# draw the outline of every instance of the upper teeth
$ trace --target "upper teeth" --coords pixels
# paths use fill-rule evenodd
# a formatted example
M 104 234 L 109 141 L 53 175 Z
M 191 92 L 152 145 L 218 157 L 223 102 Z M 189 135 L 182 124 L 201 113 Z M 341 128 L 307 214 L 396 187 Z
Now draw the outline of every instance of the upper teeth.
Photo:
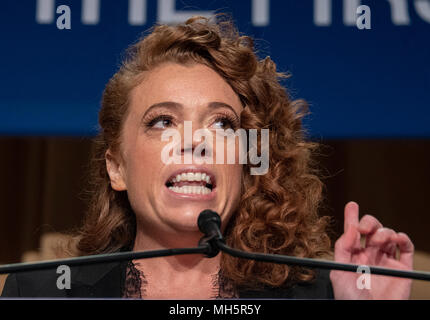
M 211 182 L 210 176 L 205 173 L 195 172 L 189 172 L 176 175 L 175 179 L 174 177 L 172 181 L 172 182 L 189 181 L 204 181 L 208 184 L 212 183 Z

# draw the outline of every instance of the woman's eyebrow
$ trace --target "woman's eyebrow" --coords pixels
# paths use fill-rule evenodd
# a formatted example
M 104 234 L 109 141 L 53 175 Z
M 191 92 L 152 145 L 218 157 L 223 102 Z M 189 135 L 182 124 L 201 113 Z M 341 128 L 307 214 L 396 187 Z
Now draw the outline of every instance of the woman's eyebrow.
M 171 109 L 182 109 L 183 105 L 180 103 L 175 102 L 171 101 L 166 101 L 162 102 L 156 103 L 150 106 L 145 112 L 142 118 L 143 118 L 153 109 L 163 107 Z M 208 107 L 211 108 L 226 108 L 230 109 L 238 118 L 238 116 L 233 107 L 228 104 L 223 102 L 219 102 L 215 101 L 216 102 L 212 102 L 208 103 Z
M 237 114 L 233 108 L 233 107 L 226 103 L 222 102 L 210 102 L 208 105 L 209 107 L 214 108 L 227 108 L 231 110 L 236 116 L 237 117 L 239 118 Z
M 162 102 L 156 103 L 150 106 L 145 112 L 142 118 L 143 118 L 153 109 L 162 107 L 174 109 L 178 109 L 183 108 L 183 106 L 182 104 L 170 101 L 164 101 L 166 102 Z

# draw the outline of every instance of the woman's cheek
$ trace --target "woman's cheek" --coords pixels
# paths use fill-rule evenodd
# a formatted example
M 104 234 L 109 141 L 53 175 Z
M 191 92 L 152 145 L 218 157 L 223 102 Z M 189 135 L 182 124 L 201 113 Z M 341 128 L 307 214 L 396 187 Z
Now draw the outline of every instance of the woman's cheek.
M 228 185 L 229 185 L 229 194 L 234 197 L 232 199 L 234 203 L 239 202 L 240 195 L 241 191 L 242 175 L 243 165 L 237 164 L 232 164 L 227 166 L 229 166 L 228 175 L 228 177 L 230 177 Z

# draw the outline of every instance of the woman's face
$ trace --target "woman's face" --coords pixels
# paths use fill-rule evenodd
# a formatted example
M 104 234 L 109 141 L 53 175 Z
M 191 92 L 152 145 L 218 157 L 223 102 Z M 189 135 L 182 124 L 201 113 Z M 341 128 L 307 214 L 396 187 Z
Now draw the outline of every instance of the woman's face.
M 240 114 L 243 108 L 238 96 L 221 76 L 208 67 L 200 64 L 182 65 L 171 63 L 165 63 L 146 73 L 142 82 L 131 93 L 129 111 L 123 127 L 120 156 L 107 151 L 107 165 L 112 187 L 117 191 L 127 190 L 129 200 L 137 218 L 138 228 L 146 234 L 156 236 L 162 232 L 173 232 L 178 233 L 198 231 L 197 222 L 199 213 L 205 209 L 212 209 L 220 214 L 224 226 L 237 207 L 241 191 L 242 165 L 238 164 L 236 144 L 235 164 L 218 164 L 216 160 L 215 141 L 213 150 L 205 150 L 204 156 L 212 154 L 213 164 L 198 164 L 193 160 L 192 164 L 184 164 L 183 158 L 180 164 L 165 164 L 162 160 L 162 149 L 173 140 L 162 141 L 162 133 L 167 129 L 176 129 L 181 135 L 181 149 L 176 151 L 183 156 L 194 151 L 201 141 L 191 137 L 192 145 L 184 146 L 184 121 L 191 121 L 193 134 L 197 129 L 205 129 L 215 133 L 215 129 L 238 129 L 240 125 Z M 227 154 L 226 146 L 223 154 Z

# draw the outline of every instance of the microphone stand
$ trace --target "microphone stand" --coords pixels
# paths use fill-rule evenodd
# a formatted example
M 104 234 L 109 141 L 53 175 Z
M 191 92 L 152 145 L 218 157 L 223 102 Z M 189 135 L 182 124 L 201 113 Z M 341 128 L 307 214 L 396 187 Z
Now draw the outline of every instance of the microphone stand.
M 125 252 L 102 254 L 87 256 L 63 259 L 59 259 L 33 263 L 20 263 L 8 264 L 0 266 L 0 274 L 9 273 L 28 271 L 47 269 L 64 265 L 70 266 L 94 264 L 118 261 L 159 257 L 176 255 L 193 254 L 207 254 L 210 249 L 208 244 L 203 244 L 193 248 L 181 248 L 156 250 L 141 252 Z
M 194 248 L 181 248 L 157 250 L 142 252 L 124 252 L 103 254 L 31 263 L 22 263 L 8 264 L 0 266 L 0 274 L 18 272 L 46 269 L 56 267 L 63 265 L 71 266 L 128 260 L 141 259 L 176 255 L 193 254 L 202 254 L 210 258 L 215 256 L 221 251 L 231 255 L 235 257 L 273 263 L 303 266 L 305 267 L 357 272 L 360 267 L 367 267 L 370 273 L 374 274 L 430 281 L 430 272 L 416 271 L 409 271 L 392 269 L 370 266 L 340 263 L 326 260 L 306 258 L 272 254 L 254 253 L 246 252 L 232 248 L 225 244 L 220 228 L 221 220 L 218 214 L 210 210 L 205 210 L 199 214 L 198 225 L 201 232 L 205 235 L 199 242 L 199 246 Z
M 293 256 L 257 253 L 251 253 L 231 248 L 225 244 L 223 237 L 220 231 L 221 220 L 219 216 L 216 212 L 209 210 L 204 210 L 200 215 L 198 219 L 198 224 L 200 231 L 206 235 L 200 240 L 199 244 L 210 244 L 209 258 L 215 255 L 220 251 L 224 252 L 235 257 L 273 263 L 293 265 L 297 265 L 306 267 L 337 270 L 354 272 L 358 272 L 359 268 L 365 267 L 369 269 L 370 274 L 374 274 L 430 281 L 430 272 L 415 271 L 411 271 L 392 269 L 363 265 L 348 264 L 319 259 L 293 257 Z
M 430 281 L 430 272 L 407 271 L 403 270 L 392 269 L 370 266 L 340 263 L 327 260 L 306 258 L 301 258 L 290 256 L 272 254 L 250 253 L 234 249 L 228 246 L 222 240 L 215 240 L 215 245 L 222 251 L 239 258 L 250 259 L 259 261 L 276 263 L 280 264 L 297 265 L 306 267 L 338 270 L 345 271 L 358 272 L 360 266 L 368 268 L 370 274 L 374 274 L 407 278 Z

